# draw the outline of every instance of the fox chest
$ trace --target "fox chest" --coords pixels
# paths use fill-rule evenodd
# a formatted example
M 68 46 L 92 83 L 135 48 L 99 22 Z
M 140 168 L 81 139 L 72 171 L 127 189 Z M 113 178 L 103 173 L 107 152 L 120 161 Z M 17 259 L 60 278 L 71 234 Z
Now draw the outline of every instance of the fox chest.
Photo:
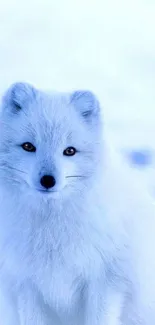
M 44 300 L 48 302 L 50 305 L 59 310 L 64 310 L 73 309 L 77 306 L 81 305 L 87 294 L 87 289 L 91 276 L 91 282 L 95 282 L 99 275 L 101 270 L 101 257 L 97 254 L 94 258 L 90 258 L 89 254 L 81 254 L 73 255 L 68 252 L 68 256 L 65 255 L 65 259 L 58 258 L 58 256 L 45 265 L 42 265 L 42 269 L 36 271 L 36 277 L 37 285 L 39 288 L 40 292 L 42 292 Z
M 38 282 L 39 291 L 41 292 L 43 300 L 46 302 L 50 309 L 55 315 L 59 315 L 59 317 L 63 322 L 66 318 L 66 323 L 69 324 L 75 319 L 77 319 L 80 317 L 84 317 L 84 304 L 85 304 L 84 300 L 86 284 L 86 280 L 84 276 L 75 268 L 58 267 L 54 267 L 51 272 L 44 271 L 41 277 Z M 80 324 L 83 319 L 79 319 Z

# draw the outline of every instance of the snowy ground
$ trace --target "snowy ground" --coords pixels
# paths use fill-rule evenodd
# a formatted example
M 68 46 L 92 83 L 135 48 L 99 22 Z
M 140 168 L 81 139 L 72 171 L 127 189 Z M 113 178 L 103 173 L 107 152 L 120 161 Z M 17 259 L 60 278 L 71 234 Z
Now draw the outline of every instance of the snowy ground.
M 139 174 L 149 190 L 154 192 L 155 176 L 155 67 L 155 39 L 154 35 L 155 25 L 155 0 L 107 0 L 28 0 L 24 1 L 18 0 L 1 0 L 0 9 L 0 93 L 13 82 L 19 80 L 25 80 L 34 84 L 39 87 L 61 90 L 69 90 L 75 88 L 90 88 L 96 92 L 103 104 L 105 120 L 115 145 L 123 154 L 126 161 L 131 161 L 129 151 L 136 150 L 148 150 L 144 155 L 150 158 L 138 167 L 140 163 L 135 164 L 135 174 Z

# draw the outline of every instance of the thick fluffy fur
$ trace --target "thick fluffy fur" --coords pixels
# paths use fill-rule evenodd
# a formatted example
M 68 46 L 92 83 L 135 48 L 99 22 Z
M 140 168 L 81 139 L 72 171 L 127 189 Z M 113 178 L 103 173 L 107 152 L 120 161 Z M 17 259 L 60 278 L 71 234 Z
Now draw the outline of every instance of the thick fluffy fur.
M 3 325 L 125 325 L 135 324 L 153 325 L 155 317 L 154 294 L 155 279 L 154 281 L 155 260 L 153 249 L 155 228 L 154 209 L 150 202 L 144 205 L 144 200 L 136 202 L 134 190 L 124 179 L 121 165 L 102 140 L 102 127 L 99 104 L 94 95 L 90 92 L 77 91 L 72 94 L 46 94 L 27 84 L 19 83 L 12 86 L 3 97 L 0 121 L 0 283 L 0 319 Z M 56 180 L 56 186 L 47 191 L 43 191 L 39 179 L 45 174 L 52 174 Z M 36 152 L 25 152 L 20 145 L 25 142 L 31 142 L 36 148 Z M 75 147 L 78 151 L 73 157 L 63 156 L 64 149 L 70 146 Z

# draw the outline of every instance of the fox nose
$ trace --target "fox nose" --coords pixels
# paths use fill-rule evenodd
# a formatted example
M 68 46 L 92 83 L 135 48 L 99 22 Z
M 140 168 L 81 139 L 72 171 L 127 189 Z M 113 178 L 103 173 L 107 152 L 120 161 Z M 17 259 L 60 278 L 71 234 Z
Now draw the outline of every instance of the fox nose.
M 56 183 L 55 178 L 51 175 L 45 175 L 41 178 L 40 182 L 43 187 L 47 189 L 54 187 Z

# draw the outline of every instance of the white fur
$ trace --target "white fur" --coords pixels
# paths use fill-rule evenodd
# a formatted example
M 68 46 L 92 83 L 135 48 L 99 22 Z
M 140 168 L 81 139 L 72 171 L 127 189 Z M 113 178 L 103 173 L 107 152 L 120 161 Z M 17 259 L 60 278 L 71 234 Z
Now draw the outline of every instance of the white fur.
M 126 180 L 126 174 L 123 166 L 110 147 L 102 139 L 102 128 L 100 119 L 99 104 L 94 95 L 89 92 L 76 92 L 72 94 L 54 94 L 48 95 L 35 89 L 27 84 L 17 84 L 9 89 L 2 102 L 0 137 L 0 253 L 0 319 L 3 325 L 133 325 L 141 324 L 146 325 L 153 325 L 155 317 L 155 286 L 154 273 L 155 269 L 154 238 L 155 220 L 153 203 L 141 192 L 142 198 L 138 201 L 139 191 L 130 179 Z M 54 175 L 57 185 L 46 193 L 41 192 L 40 177 L 46 173 Z M 27 153 L 19 145 L 27 141 L 32 142 L 37 148 L 36 153 Z M 73 157 L 63 157 L 63 150 L 68 146 L 74 146 L 80 151 Z M 66 178 L 67 175 L 85 175 L 85 178 Z

